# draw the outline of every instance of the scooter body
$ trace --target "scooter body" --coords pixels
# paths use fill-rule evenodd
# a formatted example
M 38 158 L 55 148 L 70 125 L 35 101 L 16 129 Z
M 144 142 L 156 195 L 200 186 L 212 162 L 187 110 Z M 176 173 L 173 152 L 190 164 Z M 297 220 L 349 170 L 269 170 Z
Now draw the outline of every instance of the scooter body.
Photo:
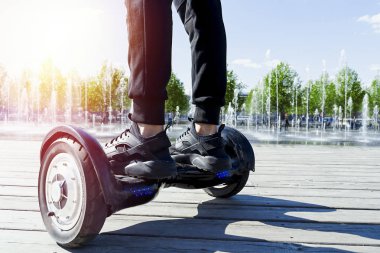
M 99 233 L 107 217 L 120 210 L 130 207 L 144 204 L 154 199 L 162 188 L 171 187 L 176 187 L 188 189 L 204 189 L 206 193 L 214 197 L 227 198 L 235 195 L 243 189 L 248 179 L 250 171 L 254 171 L 255 161 L 254 153 L 251 144 L 240 132 L 235 129 L 227 127 L 222 131 L 222 136 L 225 142 L 225 148 L 232 161 L 232 167 L 217 173 L 207 172 L 189 164 L 177 164 L 177 176 L 166 180 L 146 180 L 129 177 L 125 175 L 114 175 L 102 147 L 96 139 L 82 129 L 74 126 L 60 126 L 51 130 L 44 139 L 40 153 L 41 168 L 40 168 L 38 189 L 40 209 L 43 220 L 47 230 L 57 243 L 65 247 L 79 247 L 84 245 Z

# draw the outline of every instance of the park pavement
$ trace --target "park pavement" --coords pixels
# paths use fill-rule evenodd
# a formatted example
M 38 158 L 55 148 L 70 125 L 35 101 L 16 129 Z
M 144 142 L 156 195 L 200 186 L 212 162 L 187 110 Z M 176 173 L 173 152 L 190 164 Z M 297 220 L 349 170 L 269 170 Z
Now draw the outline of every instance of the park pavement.
M 87 246 L 78 252 L 325 252 L 380 252 L 380 147 L 344 146 L 265 145 L 253 143 L 256 159 L 256 172 L 251 173 L 248 184 L 239 195 L 229 199 L 214 199 L 200 190 L 185 190 L 174 188 L 164 189 L 155 200 L 145 205 L 123 210 L 108 218 L 99 236 Z M 40 140 L 27 141 L 21 140 L 13 141 L 9 140 L 0 140 L 0 252 L 77 252 L 77 250 L 67 250 L 60 247 L 50 238 L 43 225 L 38 206 L 37 191 Z

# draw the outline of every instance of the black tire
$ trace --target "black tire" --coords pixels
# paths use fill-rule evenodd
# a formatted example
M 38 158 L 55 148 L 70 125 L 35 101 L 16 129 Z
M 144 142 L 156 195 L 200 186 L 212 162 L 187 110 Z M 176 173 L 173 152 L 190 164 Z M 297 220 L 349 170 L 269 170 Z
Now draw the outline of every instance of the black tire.
M 254 152 L 251 145 L 245 136 L 235 129 L 230 127 L 226 127 L 222 132 L 222 136 L 225 142 L 225 148 L 227 153 L 230 157 L 233 162 L 233 164 L 237 164 L 241 173 L 241 174 L 233 183 L 225 184 L 213 187 L 205 188 L 204 191 L 209 195 L 218 198 L 228 198 L 233 196 L 239 193 L 245 186 L 249 177 L 250 171 L 254 171 L 255 161 Z
M 82 246 L 95 238 L 100 231 L 104 223 L 107 216 L 107 210 L 103 195 L 91 161 L 85 148 L 71 137 L 67 137 L 58 139 L 50 145 L 43 157 L 39 175 L 38 194 L 40 209 L 43 221 L 48 232 L 60 246 L 72 248 Z M 65 164 L 65 159 L 68 161 L 69 165 Z M 66 215 L 72 213 L 72 217 Z M 58 215 L 66 216 L 63 218 Z

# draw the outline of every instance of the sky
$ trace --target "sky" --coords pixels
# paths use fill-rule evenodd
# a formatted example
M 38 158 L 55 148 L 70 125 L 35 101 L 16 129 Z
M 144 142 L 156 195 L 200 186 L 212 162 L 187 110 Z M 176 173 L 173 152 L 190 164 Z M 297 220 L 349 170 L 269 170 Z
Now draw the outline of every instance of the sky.
M 222 0 L 223 14 L 227 35 L 227 67 L 235 72 L 248 89 L 256 85 L 277 62 L 284 61 L 290 64 L 298 73 L 302 81 L 318 78 L 325 68 L 332 78 L 341 66 L 346 63 L 357 71 L 363 83 L 368 84 L 380 69 L 380 0 Z M 49 58 L 65 73 L 75 69 L 84 77 L 96 73 L 104 61 L 127 70 L 128 36 L 125 23 L 126 13 L 123 0 L 35 0 L 31 1 L 19 0 L 0 0 L 0 64 L 6 68 L 10 76 L 17 77 L 25 67 L 37 73 L 42 62 Z M 191 91 L 191 77 L 190 68 L 191 64 L 190 45 L 182 24 L 173 7 L 173 30 L 172 69 L 184 84 L 187 92 Z

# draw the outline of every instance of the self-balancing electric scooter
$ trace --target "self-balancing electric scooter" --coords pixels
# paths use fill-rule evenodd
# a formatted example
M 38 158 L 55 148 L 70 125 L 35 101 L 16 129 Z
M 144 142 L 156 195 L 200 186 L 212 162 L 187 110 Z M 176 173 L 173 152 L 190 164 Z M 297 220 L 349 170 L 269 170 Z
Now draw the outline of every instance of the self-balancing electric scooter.
M 233 167 L 217 173 L 208 172 L 187 164 L 177 164 L 177 176 L 171 179 L 150 181 L 130 177 L 123 175 L 114 175 L 111 170 L 109 162 L 101 146 L 97 140 L 80 128 L 69 126 L 59 126 L 50 131 L 43 141 L 40 153 L 41 168 L 39 173 L 38 194 L 40 209 L 43 221 L 48 232 L 58 244 L 67 247 L 78 247 L 82 246 L 94 238 L 100 231 L 107 217 L 119 210 L 146 203 L 154 199 L 162 187 L 176 187 L 188 189 L 203 189 L 209 195 L 219 198 L 227 198 L 235 195 L 243 189 L 248 179 L 250 170 L 254 171 L 255 162 L 254 153 L 251 145 L 244 135 L 235 129 L 226 126 L 222 132 L 222 136 L 225 142 L 225 148 L 232 161 Z

